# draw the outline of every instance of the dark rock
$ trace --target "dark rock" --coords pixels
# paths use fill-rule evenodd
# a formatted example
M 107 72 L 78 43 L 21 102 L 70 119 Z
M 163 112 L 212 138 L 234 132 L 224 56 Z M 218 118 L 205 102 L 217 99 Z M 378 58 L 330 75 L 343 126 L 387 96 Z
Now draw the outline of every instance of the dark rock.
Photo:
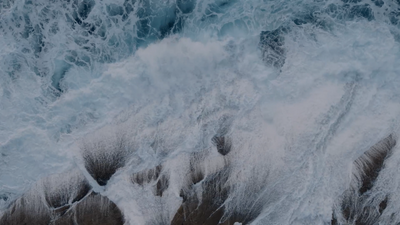
M 219 224 L 224 212 L 223 203 L 227 200 L 229 188 L 226 184 L 229 174 L 229 169 L 226 168 L 218 172 L 207 177 L 201 185 L 202 196 L 200 201 L 197 197 L 195 189 L 193 185 L 186 190 L 182 190 L 181 194 L 184 200 L 181 207 L 179 208 L 170 225 L 194 225 Z
M 373 146 L 355 161 L 354 163 L 356 170 L 354 173 L 354 178 L 357 182 L 361 184 L 359 189 L 359 193 L 362 194 L 366 192 L 371 189 L 375 181 L 378 176 L 380 171 L 383 167 L 385 159 L 391 155 L 392 150 L 396 144 L 396 140 L 394 139 L 393 135 L 389 135 L 388 137 L 382 140 Z
M 122 213 L 116 205 L 106 197 L 102 196 L 98 194 L 93 193 L 88 196 L 82 201 L 75 205 L 64 215 L 54 220 L 54 225 L 70 225 L 74 224 L 85 225 L 120 225 L 124 224 L 124 218 Z
M 220 154 L 224 156 L 228 154 L 231 150 L 231 141 L 230 139 L 223 136 L 222 137 L 214 136 L 212 139 L 212 141 L 217 148 L 217 150 Z
M 159 165 L 154 168 L 146 170 L 133 174 L 131 178 L 132 183 L 135 183 L 142 186 L 145 184 L 152 182 L 158 179 L 160 175 L 162 169 L 162 165 Z
M 331 225 L 338 225 L 338 223 L 335 213 L 333 212 L 332 214 Z
M 96 194 L 92 194 L 87 197 L 75 207 L 75 215 L 77 224 L 82 225 L 124 225 L 124 218 L 122 213 L 116 205 L 106 197 Z
M 50 224 L 51 219 L 52 215 L 51 211 L 46 207 L 40 199 L 34 196 L 25 195 L 18 199 L 17 199 L 3 215 L 0 219 L 0 224 L 9 225 L 26 225 L 30 224 L 39 225 L 46 225 Z
M 118 140 L 116 144 L 111 146 L 106 146 L 102 143 L 95 144 L 91 146 L 87 144 L 85 146 L 82 153 L 85 167 L 88 172 L 97 182 L 101 186 L 105 186 L 113 174 L 120 168 L 124 166 L 127 155 L 124 144 L 124 140 Z
M 158 180 L 156 185 L 155 188 L 155 194 L 156 196 L 160 196 L 160 197 L 162 196 L 164 191 L 168 189 L 169 185 L 169 180 L 167 176 L 166 175 L 162 175 Z
M 169 177 L 165 174 L 161 174 L 162 170 L 162 165 L 159 165 L 154 168 L 146 170 L 136 173 L 131 176 L 131 179 L 132 183 L 137 184 L 141 186 L 143 186 L 150 183 L 153 183 L 154 187 L 154 194 L 157 196 L 162 196 L 163 192 L 168 189 L 169 185 Z
M 194 153 L 191 158 L 190 161 L 190 178 L 189 176 L 190 181 L 190 185 L 199 183 L 201 181 L 205 178 L 205 173 L 201 167 L 199 167 L 199 163 L 202 159 L 203 160 L 204 155 L 200 153 Z
M 379 206 L 374 206 L 367 202 L 371 190 L 380 172 L 384 165 L 385 160 L 392 154 L 392 150 L 396 144 L 396 141 L 393 135 L 388 136 L 373 146 L 355 161 L 354 164 L 355 169 L 353 172 L 353 177 L 351 187 L 347 190 L 345 192 L 341 198 L 341 204 L 339 212 L 347 223 L 352 222 L 357 225 L 363 225 L 376 224 L 380 216 L 387 207 L 388 197 L 387 195 L 379 204 Z M 339 217 L 334 216 L 335 220 Z
M 77 202 L 81 200 L 90 192 L 92 188 L 86 180 L 84 182 L 80 183 L 78 187 L 76 188 L 73 196 L 76 196 L 72 199 L 72 203 L 73 203 Z

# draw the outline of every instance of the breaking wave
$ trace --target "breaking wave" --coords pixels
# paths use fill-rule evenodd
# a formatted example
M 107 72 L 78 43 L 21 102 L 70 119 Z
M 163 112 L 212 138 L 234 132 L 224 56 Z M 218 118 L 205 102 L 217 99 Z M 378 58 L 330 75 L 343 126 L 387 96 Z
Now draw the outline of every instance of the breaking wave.
M 397 146 L 400 114 L 400 2 L 396 0 L 189 0 L 2 0 L 0 6 L 0 224 L 170 224 L 174 225 L 189 224 L 400 224 L 400 192 L 398 168 L 400 161 L 400 152 Z

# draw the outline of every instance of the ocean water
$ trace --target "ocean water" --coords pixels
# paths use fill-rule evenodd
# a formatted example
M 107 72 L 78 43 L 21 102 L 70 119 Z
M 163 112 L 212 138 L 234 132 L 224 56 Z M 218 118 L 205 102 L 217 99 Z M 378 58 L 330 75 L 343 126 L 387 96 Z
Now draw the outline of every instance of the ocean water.
M 0 208 L 3 212 L 26 192 L 42 193 L 44 181 L 54 188 L 68 182 L 69 177 L 83 176 L 94 191 L 114 202 L 124 216 L 125 224 L 170 224 L 184 200 L 180 192 L 188 186 L 188 176 L 194 165 L 206 178 L 229 167 L 229 173 L 223 183 L 230 188 L 223 200 L 224 219 L 235 213 L 245 213 L 249 220 L 242 224 L 331 224 L 340 207 L 343 195 L 353 182 L 354 162 L 374 145 L 390 135 L 396 140 L 400 128 L 400 2 L 395 0 L 128 0 L 0 0 Z M 400 224 L 400 149 L 395 145 L 362 204 L 379 213 L 379 218 L 366 224 Z M 88 152 L 107 155 L 107 160 L 122 148 L 122 161 L 103 185 L 86 166 Z M 154 168 L 162 164 L 161 175 L 169 181 L 161 195 L 155 194 L 153 181 L 141 185 L 132 181 L 133 174 Z M 229 141 L 229 154 L 218 154 L 214 137 L 225 137 L 225 146 Z M 383 198 L 388 199 L 383 210 L 378 209 Z M 201 186 L 190 189 L 201 196 Z M 345 224 L 339 214 L 339 224 Z

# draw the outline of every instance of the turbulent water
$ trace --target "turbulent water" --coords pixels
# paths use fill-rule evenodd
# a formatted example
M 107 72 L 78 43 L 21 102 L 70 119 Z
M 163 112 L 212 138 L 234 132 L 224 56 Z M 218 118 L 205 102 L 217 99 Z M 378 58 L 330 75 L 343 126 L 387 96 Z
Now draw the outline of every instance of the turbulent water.
M 33 216 L 49 210 L 52 224 L 92 224 L 79 219 L 82 212 L 88 218 L 93 215 L 83 209 L 87 205 L 110 204 L 125 224 L 238 224 L 400 224 L 400 148 L 395 145 L 400 129 L 400 0 L 113 0 L 0 0 L 0 210 L 5 216 L 16 217 L 15 211 L 25 207 L 25 214 Z M 57 206 L 48 199 L 64 194 L 69 195 Z M 52 212 L 66 204 L 68 209 L 59 214 Z M 75 223 L 66 221 L 71 214 Z

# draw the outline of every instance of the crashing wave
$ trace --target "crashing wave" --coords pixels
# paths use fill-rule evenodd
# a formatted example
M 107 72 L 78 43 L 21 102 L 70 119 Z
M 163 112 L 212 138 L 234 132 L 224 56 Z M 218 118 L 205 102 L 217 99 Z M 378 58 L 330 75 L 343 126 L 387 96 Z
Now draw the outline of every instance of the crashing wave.
M 3 0 L 0 5 L 0 118 L 0 174 L 0 192 L 1 224 L 324 224 L 396 224 L 400 222 L 400 211 L 397 166 L 400 160 L 395 137 L 399 132 L 399 28 L 400 2 L 393 0 L 351 0 L 333 1 L 317 0 L 274 1 L 252 0 L 174 0 L 170 1 L 114 0 Z

